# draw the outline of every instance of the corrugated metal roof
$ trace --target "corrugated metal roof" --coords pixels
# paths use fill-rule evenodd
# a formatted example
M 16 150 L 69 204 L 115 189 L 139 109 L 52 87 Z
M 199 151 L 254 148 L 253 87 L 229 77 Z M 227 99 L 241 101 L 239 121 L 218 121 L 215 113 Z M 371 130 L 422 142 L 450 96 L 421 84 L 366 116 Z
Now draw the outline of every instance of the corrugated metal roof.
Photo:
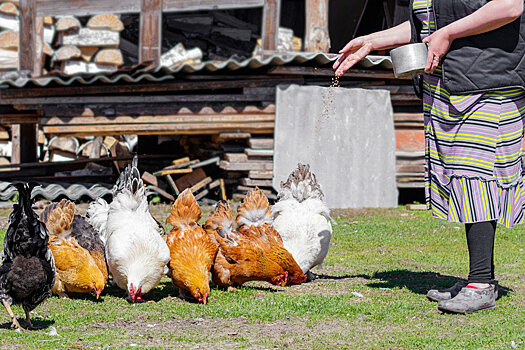
M 143 67 L 135 70 L 123 70 L 112 73 L 107 73 L 91 75 L 62 76 L 58 75 L 35 78 L 31 78 L 21 72 L 9 72 L 0 77 L 0 88 L 15 87 L 21 88 L 29 84 L 42 87 L 52 84 L 65 85 L 77 84 L 88 85 L 99 83 L 111 84 L 120 82 L 137 83 L 142 81 L 159 82 L 174 79 L 177 74 L 187 74 L 207 72 L 216 72 L 259 69 L 265 67 L 288 65 L 307 65 L 322 66 L 334 61 L 339 55 L 320 53 L 287 53 L 285 54 L 274 54 L 270 56 L 255 56 L 242 61 L 231 59 L 224 61 L 208 61 L 197 64 L 185 64 L 173 69 L 165 67 L 160 67 L 150 71 L 144 71 Z M 370 55 L 358 63 L 358 68 L 378 68 L 392 70 L 392 64 L 389 56 L 378 56 Z
M 90 197 L 93 200 L 112 193 L 112 186 L 105 187 L 99 184 L 88 185 L 78 184 L 65 185 L 55 184 L 50 184 L 48 185 L 40 186 L 33 189 L 32 193 L 32 197 L 41 196 L 49 200 L 53 200 L 59 197 L 63 196 L 71 200 L 77 200 L 84 196 Z M 10 182 L 0 182 L 0 200 L 8 200 L 14 197 L 14 195 L 18 192 L 16 188 L 12 186 Z

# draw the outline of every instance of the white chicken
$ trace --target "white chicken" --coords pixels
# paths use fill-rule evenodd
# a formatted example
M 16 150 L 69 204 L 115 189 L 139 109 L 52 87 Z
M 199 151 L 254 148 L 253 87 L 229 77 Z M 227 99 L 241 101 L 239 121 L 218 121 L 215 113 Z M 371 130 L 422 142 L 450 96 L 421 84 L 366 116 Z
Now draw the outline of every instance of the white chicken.
M 323 201 L 324 195 L 319 184 L 317 183 L 315 175 L 311 173 L 309 165 L 298 164 L 298 168 L 292 172 L 286 182 L 281 182 L 281 188 L 278 196 L 279 200 L 272 208 L 273 226 L 281 235 L 284 247 L 290 252 L 304 273 L 308 273 L 309 279 L 313 279 L 315 275 L 309 271 L 317 265 L 321 265 L 328 252 L 332 233 L 332 227 L 330 221 L 330 210 Z
M 108 266 L 114 282 L 120 288 L 126 290 L 132 302 L 142 300 L 142 295 L 154 288 L 168 269 L 167 264 L 170 259 L 170 252 L 166 243 L 160 234 L 162 229 L 150 213 L 144 187 L 137 166 L 137 158 L 135 157 L 132 164 L 127 166 L 125 170 L 121 173 L 114 190 L 113 200 L 109 205 L 101 199 L 91 203 L 88 212 L 88 222 L 100 231 L 101 239 L 104 241 Z

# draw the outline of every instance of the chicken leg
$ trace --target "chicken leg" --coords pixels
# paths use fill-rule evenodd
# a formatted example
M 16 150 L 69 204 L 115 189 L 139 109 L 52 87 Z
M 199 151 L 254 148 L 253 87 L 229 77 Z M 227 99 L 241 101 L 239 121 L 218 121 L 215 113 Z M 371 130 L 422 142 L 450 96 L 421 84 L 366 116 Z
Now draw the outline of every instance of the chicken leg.
M 12 328 L 23 330 L 26 330 L 22 327 L 21 327 L 16 318 L 14 314 L 11 309 L 10 305 L 8 304 L 6 300 L 2 300 L 2 302 L 7 311 L 9 315 L 12 319 Z
M 29 329 L 33 329 L 33 326 L 30 317 L 30 312 L 27 308 L 26 306 L 23 306 L 24 311 L 26 316 L 26 320 L 27 328 Z

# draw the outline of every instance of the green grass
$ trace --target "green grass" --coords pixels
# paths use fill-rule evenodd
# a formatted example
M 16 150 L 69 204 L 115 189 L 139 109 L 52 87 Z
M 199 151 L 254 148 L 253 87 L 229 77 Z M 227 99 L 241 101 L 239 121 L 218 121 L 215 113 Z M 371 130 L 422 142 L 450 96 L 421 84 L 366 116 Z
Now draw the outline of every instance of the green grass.
M 468 258 L 463 226 L 430 218 L 429 212 L 413 212 L 398 210 L 366 210 L 333 212 L 338 224 L 334 229 L 330 251 L 323 268 L 314 271 L 322 276 L 314 282 L 288 288 L 275 287 L 265 283 L 250 283 L 235 294 L 213 288 L 208 306 L 178 300 L 175 289 L 169 280 L 163 280 L 157 288 L 144 297 L 153 303 L 129 304 L 123 299 L 124 291 L 107 287 L 100 301 L 91 296 L 76 295 L 70 300 L 48 299 L 32 313 L 35 325 L 44 329 L 20 334 L 10 330 L 7 312 L 0 312 L 0 348 L 192 348 L 199 344 L 201 348 L 222 349 L 237 348 L 370 349 L 510 349 L 512 340 L 518 348 L 525 348 L 524 227 L 508 230 L 498 227 L 496 243 L 496 272 L 501 285 L 505 288 L 496 309 L 465 316 L 441 314 L 435 304 L 426 300 L 425 293 L 431 287 L 452 285 L 458 277 L 465 277 L 468 271 Z M 51 325 L 57 328 L 59 338 L 46 335 Z M 15 314 L 23 316 L 22 308 L 14 307 Z M 351 292 L 360 292 L 364 297 L 357 297 Z

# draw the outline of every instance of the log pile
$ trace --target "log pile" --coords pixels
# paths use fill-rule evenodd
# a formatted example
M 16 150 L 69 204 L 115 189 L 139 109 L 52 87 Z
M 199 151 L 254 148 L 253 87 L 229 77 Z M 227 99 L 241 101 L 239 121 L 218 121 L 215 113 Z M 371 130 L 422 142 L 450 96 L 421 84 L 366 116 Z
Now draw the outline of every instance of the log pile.
M 72 16 L 67 16 L 59 18 L 55 24 L 57 35 L 57 39 L 54 44 L 55 52 L 52 59 L 52 68 L 61 72 L 66 75 L 106 72 L 116 71 L 124 62 L 123 56 L 119 48 L 120 40 L 120 32 L 124 29 L 124 25 L 116 15 L 110 14 L 92 16 L 83 26 L 80 20 Z
M 19 65 L 18 59 L 19 41 L 19 14 L 18 1 L 10 1 L 0 0 L 0 71 L 17 70 Z M 53 17 L 45 17 L 42 22 L 37 23 L 37 30 L 42 30 L 43 40 L 44 41 L 42 49 L 44 58 L 44 61 L 51 58 L 53 54 L 53 50 L 50 45 L 52 44 L 55 38 L 55 30 Z

